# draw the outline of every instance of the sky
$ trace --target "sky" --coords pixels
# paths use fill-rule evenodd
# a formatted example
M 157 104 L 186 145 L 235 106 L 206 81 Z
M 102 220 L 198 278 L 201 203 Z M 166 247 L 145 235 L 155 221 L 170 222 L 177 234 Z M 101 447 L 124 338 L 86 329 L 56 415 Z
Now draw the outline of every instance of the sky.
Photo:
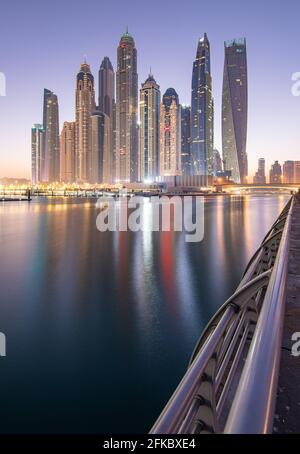
M 248 134 L 247 147 L 250 175 L 256 171 L 258 158 L 265 157 L 267 168 L 276 159 L 282 162 L 289 159 L 300 160 L 300 96 L 292 96 L 292 74 L 300 71 L 300 0 L 238 0 L 211 0 L 207 2 L 196 0 L 152 0 L 148 2 L 132 0 L 90 0 L 86 2 L 75 0 L 11 0 L 0 5 L 0 72 L 6 77 L 6 96 L 0 96 L 0 177 L 30 177 L 31 143 L 31 128 L 33 124 L 42 122 L 42 100 L 44 88 L 49 88 L 58 95 L 60 110 L 60 129 L 65 121 L 73 121 L 75 114 L 75 76 L 85 55 L 97 82 L 99 66 L 104 56 L 108 56 L 116 68 L 116 52 L 121 34 L 128 28 L 135 40 L 138 53 L 139 86 L 146 79 L 150 68 L 163 93 L 169 86 L 176 89 L 181 103 L 190 104 L 192 65 L 195 57 L 198 39 L 206 32 L 211 44 L 211 67 L 215 105 L 215 147 L 221 151 L 221 104 L 224 52 L 224 41 L 232 38 L 247 37 L 248 75 Z

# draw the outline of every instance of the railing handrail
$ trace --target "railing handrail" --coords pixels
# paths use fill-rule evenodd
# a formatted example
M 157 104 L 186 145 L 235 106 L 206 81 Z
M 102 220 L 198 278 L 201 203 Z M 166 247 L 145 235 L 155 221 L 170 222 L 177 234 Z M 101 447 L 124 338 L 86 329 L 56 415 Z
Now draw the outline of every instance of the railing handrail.
M 149 433 L 195 433 L 196 427 L 192 428 L 191 424 L 196 416 L 195 423 L 201 426 L 200 432 L 219 431 L 219 411 L 228 396 L 222 393 L 222 404 L 217 407 L 212 393 L 217 392 L 221 382 L 220 373 L 224 372 L 227 366 L 221 363 L 227 348 L 230 353 L 235 348 L 229 333 L 233 333 L 246 310 L 259 314 L 258 321 L 254 314 L 254 336 L 247 350 L 247 359 L 235 392 L 229 414 L 226 419 L 225 433 L 264 433 L 271 430 L 276 396 L 278 371 L 279 369 L 288 259 L 289 237 L 293 199 L 292 197 L 266 236 L 263 243 L 270 246 L 271 251 L 268 256 L 269 263 L 265 266 L 265 247 L 259 248 L 235 293 L 220 308 L 205 329 L 194 351 L 189 368 L 160 416 Z M 237 358 L 234 367 L 230 371 L 226 385 L 226 393 L 234 374 L 237 370 Z M 206 407 L 204 419 L 197 417 L 199 405 Z M 199 387 L 206 380 L 212 390 L 201 392 Z M 241 335 L 244 342 L 247 337 L 247 327 L 245 327 L 244 334 L 235 332 L 235 340 Z M 205 367 L 210 367 L 211 372 L 207 375 Z M 255 303 L 263 305 L 255 310 Z M 284 218 L 285 222 L 283 229 L 280 223 Z M 214 383 L 218 371 L 218 384 Z M 282 235 L 278 239 L 274 231 Z M 207 400 L 206 396 L 211 396 L 212 400 Z M 275 246 L 277 252 L 272 251 Z M 238 326 L 243 326 L 242 321 Z M 280 230 L 276 227 L 280 225 Z
M 268 433 L 272 431 L 278 381 L 284 315 L 289 249 L 289 237 L 291 225 L 291 215 L 293 207 L 293 199 L 287 217 L 279 248 L 270 281 L 266 293 L 264 302 L 247 358 L 238 387 L 228 418 L 224 433 Z

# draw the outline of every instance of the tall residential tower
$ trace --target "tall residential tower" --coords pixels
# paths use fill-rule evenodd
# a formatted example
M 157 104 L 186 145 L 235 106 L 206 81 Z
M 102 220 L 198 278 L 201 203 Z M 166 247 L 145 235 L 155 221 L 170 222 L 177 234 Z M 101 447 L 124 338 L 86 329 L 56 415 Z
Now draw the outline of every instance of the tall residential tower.
M 206 34 L 199 40 L 197 49 L 196 58 L 193 64 L 191 104 L 191 140 L 193 167 L 192 174 L 197 175 L 213 175 L 213 109 L 212 86 L 212 81 L 210 67 L 210 44 Z
M 133 37 L 126 31 L 122 36 L 117 51 L 116 95 L 116 129 L 117 133 L 116 140 L 116 181 L 121 182 L 138 181 L 138 127 L 137 123 L 138 117 L 138 85 L 137 62 L 137 52 Z
M 163 96 L 163 100 L 160 107 L 160 176 L 175 176 L 181 174 L 181 109 L 177 92 L 172 88 L 168 88 Z
M 246 40 L 242 38 L 225 42 L 225 54 L 223 84 L 222 107 L 222 137 L 223 157 L 225 170 L 230 171 L 232 180 L 236 183 L 242 183 L 247 181 L 248 169 L 248 165 L 246 149 L 247 131 L 247 105 L 248 101 L 247 84 L 247 69 Z
M 60 175 L 60 164 L 59 141 L 59 111 L 57 95 L 48 89 L 44 89 L 43 117 L 44 143 L 42 148 L 41 165 L 41 171 L 42 181 L 47 182 L 52 182 L 59 181 Z
M 151 74 L 150 74 L 140 90 L 140 118 L 141 122 L 140 129 L 140 177 L 141 181 L 148 180 L 154 181 L 159 175 L 159 118 L 160 100 L 161 96 L 160 92 L 160 88 Z
M 110 120 L 108 121 L 106 117 L 106 124 L 109 123 L 110 130 L 109 147 L 110 145 L 109 156 L 110 167 L 109 174 L 109 181 L 114 183 L 115 179 L 116 164 L 115 153 L 115 120 L 116 122 L 115 113 L 115 76 L 112 64 L 108 57 L 104 57 L 100 66 L 99 73 L 99 88 L 98 111 L 102 112 Z M 94 122 L 96 121 L 94 118 Z
M 95 108 L 94 76 L 91 73 L 90 67 L 85 61 L 81 66 L 76 79 L 76 123 L 75 133 L 76 139 L 76 181 L 84 183 L 85 182 L 91 182 L 92 172 L 91 149 L 91 115 Z

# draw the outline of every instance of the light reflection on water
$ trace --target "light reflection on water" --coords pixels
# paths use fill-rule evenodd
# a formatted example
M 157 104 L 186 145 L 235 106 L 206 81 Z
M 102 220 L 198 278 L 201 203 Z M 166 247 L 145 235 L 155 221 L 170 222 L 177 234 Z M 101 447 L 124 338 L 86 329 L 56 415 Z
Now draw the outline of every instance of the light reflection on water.
M 99 232 L 96 228 L 97 212 L 94 201 L 58 198 L 50 200 L 43 199 L 30 202 L 0 203 L 0 285 L 1 291 L 0 314 L 0 329 L 7 337 L 7 357 L 0 360 L 0 432 L 144 432 L 149 429 L 183 374 L 196 341 L 205 325 L 214 312 L 235 289 L 247 262 L 287 201 L 285 196 L 248 196 L 208 197 L 205 202 L 205 234 L 202 243 L 186 243 L 182 232 Z M 145 203 L 145 218 L 151 223 L 151 206 Z

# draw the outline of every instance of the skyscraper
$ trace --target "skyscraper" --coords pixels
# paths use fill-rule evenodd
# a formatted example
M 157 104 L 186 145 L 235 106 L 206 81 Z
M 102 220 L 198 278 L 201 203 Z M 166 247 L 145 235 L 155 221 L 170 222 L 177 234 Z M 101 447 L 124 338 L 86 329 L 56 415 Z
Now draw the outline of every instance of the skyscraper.
M 217 149 L 214 149 L 213 152 L 213 176 L 216 177 L 219 172 L 220 174 L 223 170 L 223 165 L 220 153 Z
M 212 81 L 210 69 L 210 45 L 206 34 L 199 40 L 197 49 L 196 58 L 193 64 L 191 103 L 191 135 L 192 145 L 193 175 L 213 175 L 213 109 L 212 86 Z
M 91 115 L 95 108 L 94 76 L 91 73 L 90 67 L 86 62 L 81 65 L 79 73 L 77 74 L 76 83 L 76 125 L 75 129 L 76 143 L 76 161 L 75 168 L 77 182 L 90 182 L 92 169 L 91 166 Z
M 64 122 L 63 127 L 60 138 L 60 181 L 66 183 L 71 183 L 75 182 L 75 122 Z
M 44 140 L 44 130 L 43 125 L 39 124 L 35 124 L 31 131 L 31 178 L 32 184 L 37 184 L 42 181 L 41 167 L 42 159 L 42 155 Z
M 112 118 L 114 102 L 115 102 L 115 87 L 114 72 L 113 67 L 109 58 L 105 56 L 100 66 L 99 73 L 99 91 L 98 106 L 98 110 L 104 113 L 111 118 Z
M 140 129 L 140 180 L 154 180 L 159 174 L 159 118 L 160 100 L 161 96 L 160 92 L 160 88 L 151 74 L 150 74 L 140 90 L 140 118 L 141 122 Z
M 265 160 L 264 158 L 260 158 L 258 161 L 258 169 L 253 178 L 253 183 L 258 184 L 264 184 L 266 183 L 265 168 Z
M 231 171 L 232 175 L 232 180 L 236 183 L 246 182 L 248 171 L 247 155 L 246 151 L 247 129 L 247 102 L 248 97 L 247 90 L 247 69 L 246 40 L 242 38 L 225 42 L 225 54 L 223 84 L 222 107 L 222 135 L 223 157 L 225 169 Z
M 116 95 L 116 129 L 117 133 L 116 140 L 116 181 L 121 182 L 138 181 L 138 131 L 137 127 L 138 101 L 138 86 L 137 63 L 137 52 L 133 37 L 126 31 L 122 36 L 117 51 Z
M 294 161 L 292 161 L 288 160 L 290 161 L 285 161 L 283 165 L 283 183 L 294 183 L 294 171 L 295 165 Z
M 269 182 L 272 183 L 278 184 L 282 182 L 282 170 L 281 166 L 278 161 L 275 161 L 275 162 L 271 167 L 269 175 Z
M 92 165 L 91 182 L 96 183 L 111 183 L 111 142 L 112 138 L 111 131 L 111 120 L 109 116 L 104 113 L 99 111 L 94 111 L 91 117 L 92 139 L 91 143 L 92 157 Z
M 160 176 L 173 176 L 181 174 L 181 112 L 178 95 L 173 88 L 168 88 L 163 96 L 163 100 L 160 107 Z
M 189 176 L 193 174 L 193 170 L 192 165 L 193 165 L 191 157 L 191 107 L 186 105 L 182 105 L 181 108 L 181 167 L 183 176 Z
M 44 131 L 45 131 L 41 162 L 41 169 L 42 181 L 49 182 L 59 181 L 60 175 L 60 171 L 59 167 L 60 165 L 59 142 L 59 112 L 57 95 L 48 89 L 44 89 L 43 125 Z

